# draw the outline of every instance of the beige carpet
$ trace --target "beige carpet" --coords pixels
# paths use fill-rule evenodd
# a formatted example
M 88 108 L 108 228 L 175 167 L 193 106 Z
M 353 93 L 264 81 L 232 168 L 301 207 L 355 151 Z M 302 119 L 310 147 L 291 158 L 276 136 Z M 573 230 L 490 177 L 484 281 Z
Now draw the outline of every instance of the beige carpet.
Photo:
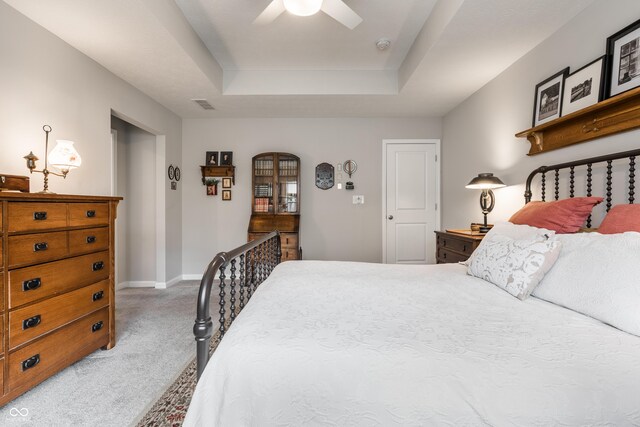
M 184 282 L 165 290 L 149 289 L 124 289 L 117 292 L 116 309 L 117 343 L 113 349 L 107 351 L 99 350 L 64 370 L 13 401 L 0 408 L 0 426 L 123 426 L 134 425 L 166 390 L 195 356 L 195 341 L 192 334 L 199 281 Z

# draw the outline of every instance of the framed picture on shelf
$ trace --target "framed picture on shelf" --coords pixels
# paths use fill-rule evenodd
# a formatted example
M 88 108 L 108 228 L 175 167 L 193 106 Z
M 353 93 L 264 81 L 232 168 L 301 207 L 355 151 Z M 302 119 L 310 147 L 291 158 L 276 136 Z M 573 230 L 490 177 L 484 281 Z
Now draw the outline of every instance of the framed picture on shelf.
M 220 165 L 225 166 L 229 166 L 233 165 L 233 153 L 229 151 L 226 152 L 224 151 L 220 153 Z
M 222 188 L 231 188 L 232 186 L 232 179 L 230 178 L 224 177 L 226 178 L 222 178 Z
M 639 20 L 607 38 L 607 97 L 614 96 L 634 88 L 640 86 L 640 20 Z
M 222 200 L 226 201 L 230 201 L 231 199 L 231 190 L 223 190 L 222 193 Z
M 218 152 L 216 151 L 207 151 L 206 154 L 206 163 L 204 163 L 208 166 L 218 166 Z
M 564 116 L 602 101 L 604 96 L 604 82 L 605 56 L 602 56 L 569 75 L 565 80 L 562 101 L 562 106 L 561 115 Z
M 535 89 L 535 97 L 533 119 L 533 128 L 544 123 L 560 117 L 563 90 L 564 86 L 564 81 L 569 73 L 569 67 L 568 67 L 539 83 Z

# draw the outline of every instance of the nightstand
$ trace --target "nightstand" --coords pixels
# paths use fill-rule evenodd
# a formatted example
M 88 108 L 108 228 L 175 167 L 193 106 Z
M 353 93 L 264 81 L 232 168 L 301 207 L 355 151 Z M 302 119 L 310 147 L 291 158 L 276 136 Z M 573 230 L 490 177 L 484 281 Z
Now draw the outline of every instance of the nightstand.
M 473 232 L 470 230 L 449 230 L 447 231 L 436 231 L 437 241 L 436 259 L 438 264 L 443 263 L 456 263 L 462 261 L 466 261 L 472 253 L 478 246 L 485 235 L 484 233 Z

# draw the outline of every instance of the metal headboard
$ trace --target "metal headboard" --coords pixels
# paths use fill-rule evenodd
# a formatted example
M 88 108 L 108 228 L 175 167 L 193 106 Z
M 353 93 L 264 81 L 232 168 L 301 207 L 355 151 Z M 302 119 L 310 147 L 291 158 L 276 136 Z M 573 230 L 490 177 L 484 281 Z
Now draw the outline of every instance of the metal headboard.
M 628 190 L 628 203 L 633 204 L 635 200 L 635 160 L 636 156 L 640 156 L 640 149 L 627 151 L 580 160 L 548 166 L 542 166 L 531 172 L 526 181 L 526 187 L 524 195 L 525 199 L 525 203 L 530 203 L 532 196 L 531 186 L 534 178 L 537 174 L 541 174 L 541 200 L 546 202 L 546 193 L 547 189 L 546 176 L 547 172 L 553 172 L 554 188 L 554 200 L 559 200 L 560 194 L 560 170 L 565 169 L 569 169 L 569 198 L 575 197 L 575 168 L 581 166 L 586 166 L 586 196 L 592 196 L 593 184 L 593 165 L 599 163 L 606 163 L 606 209 L 607 213 L 612 207 L 613 161 L 626 158 L 629 159 Z M 591 215 L 587 221 L 587 227 L 591 227 Z

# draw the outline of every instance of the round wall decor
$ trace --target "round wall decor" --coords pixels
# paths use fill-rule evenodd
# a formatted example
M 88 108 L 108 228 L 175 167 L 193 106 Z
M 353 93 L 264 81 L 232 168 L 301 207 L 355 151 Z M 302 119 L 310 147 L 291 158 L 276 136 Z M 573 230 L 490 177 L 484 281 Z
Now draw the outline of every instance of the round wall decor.
M 173 165 L 170 165 L 168 168 L 168 178 L 171 180 L 173 180 L 175 175 L 175 169 Z
M 326 190 L 332 188 L 334 184 L 334 168 L 332 164 L 326 163 L 321 163 L 316 166 L 316 186 L 321 189 Z
M 176 181 L 180 181 L 181 176 L 181 172 L 179 167 L 176 166 L 175 168 L 174 175 Z

